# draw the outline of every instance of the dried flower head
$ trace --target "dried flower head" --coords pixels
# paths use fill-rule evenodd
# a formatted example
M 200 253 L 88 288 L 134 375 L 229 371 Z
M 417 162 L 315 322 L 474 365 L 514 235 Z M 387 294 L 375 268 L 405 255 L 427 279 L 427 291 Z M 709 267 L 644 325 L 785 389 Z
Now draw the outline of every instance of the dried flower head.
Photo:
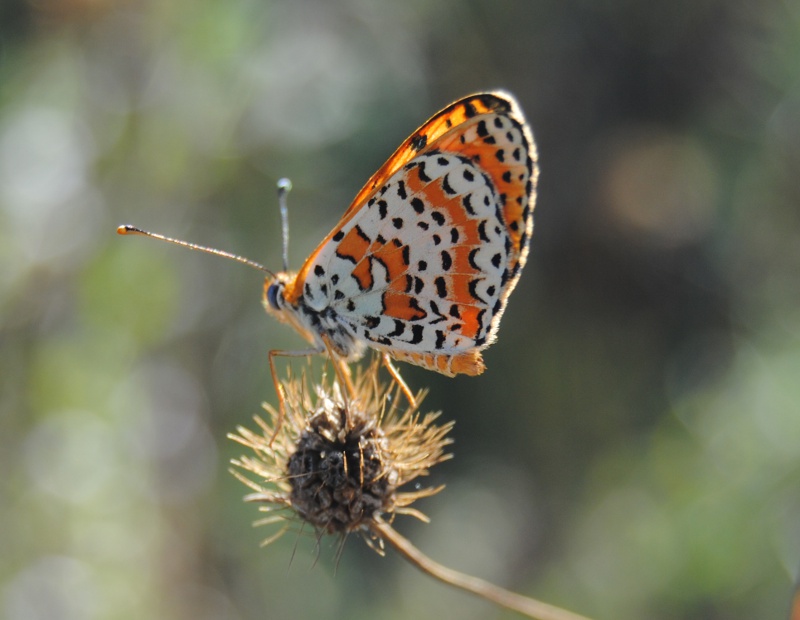
M 590 620 L 585 617 L 509 591 L 481 579 L 464 574 L 433 561 L 395 530 L 391 524 L 396 514 L 410 514 L 427 521 L 426 516 L 410 506 L 415 500 L 436 494 L 443 486 L 401 491 L 403 486 L 428 473 L 431 467 L 451 456 L 443 451 L 451 441 L 446 437 L 453 424 L 433 425 L 439 414 L 419 415 L 416 406 L 400 406 L 406 402 L 404 391 L 396 380 L 389 384 L 380 383 L 379 376 L 380 364 L 376 360 L 364 371 L 358 370 L 354 381 L 342 389 L 340 382 L 324 377 L 310 389 L 306 373 L 297 378 L 290 373 L 281 383 L 284 395 L 285 414 L 266 404 L 267 420 L 255 415 L 257 432 L 241 427 L 228 436 L 253 452 L 232 461 L 232 473 L 254 491 L 244 499 L 262 504 L 261 511 L 272 513 L 257 524 L 287 522 L 282 529 L 263 543 L 268 544 L 286 532 L 291 521 L 300 520 L 313 526 L 318 535 L 358 533 L 380 554 L 385 542 L 420 570 L 440 581 L 537 620 Z M 425 394 L 421 392 L 415 399 L 418 406 Z
M 282 424 L 276 425 L 280 415 L 277 409 L 264 403 L 268 418 L 255 417 L 258 432 L 241 427 L 230 438 L 254 451 L 233 461 L 232 473 L 254 491 L 245 500 L 264 503 L 263 512 L 278 512 L 258 522 L 263 524 L 298 518 L 312 525 L 319 534 L 346 534 L 360 531 L 370 543 L 376 542 L 372 524 L 377 520 L 390 522 L 396 514 L 410 514 L 427 521 L 426 516 L 410 506 L 415 500 L 438 493 L 442 486 L 405 491 L 400 489 L 420 476 L 426 475 L 431 467 L 450 456 L 443 451 L 450 441 L 446 436 L 453 424 L 433 425 L 439 413 L 420 416 L 416 408 L 400 405 L 405 402 L 397 383 L 384 384 L 379 379 L 380 364 L 375 362 L 355 376 L 351 393 L 345 392 L 337 380 L 324 377 L 310 389 L 306 372 L 299 379 L 290 372 L 282 384 L 285 396 L 286 417 Z M 271 542 L 287 530 L 287 526 L 264 543 Z M 424 394 L 415 399 L 420 403 Z

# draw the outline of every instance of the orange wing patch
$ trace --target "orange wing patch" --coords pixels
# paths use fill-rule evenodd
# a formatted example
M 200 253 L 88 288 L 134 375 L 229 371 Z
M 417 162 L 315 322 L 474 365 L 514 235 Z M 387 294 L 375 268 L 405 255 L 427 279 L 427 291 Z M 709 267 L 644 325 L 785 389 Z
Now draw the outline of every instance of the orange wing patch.
M 390 292 L 386 292 L 383 296 L 384 311 L 386 315 L 395 318 L 406 321 L 417 321 L 426 318 L 427 314 L 419 305 L 415 298 L 404 293 Z

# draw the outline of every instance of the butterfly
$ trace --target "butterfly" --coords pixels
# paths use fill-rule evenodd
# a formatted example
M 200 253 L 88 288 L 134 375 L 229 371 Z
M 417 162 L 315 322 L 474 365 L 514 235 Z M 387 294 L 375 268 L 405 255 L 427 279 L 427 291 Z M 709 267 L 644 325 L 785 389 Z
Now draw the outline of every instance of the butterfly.
M 532 231 L 538 169 L 535 141 L 516 100 L 505 91 L 473 94 L 448 105 L 417 129 L 364 185 L 342 217 L 297 272 L 283 271 L 265 279 L 263 302 L 267 311 L 298 331 L 314 348 L 309 351 L 272 351 L 269 358 L 275 380 L 274 355 L 303 355 L 327 350 L 345 363 L 360 359 L 368 348 L 381 352 L 391 372 L 391 358 L 449 375 L 478 375 L 486 369 L 481 352 L 495 341 L 504 309 L 525 265 Z
M 116 232 L 153 237 L 196 250 L 227 257 L 269 273 L 264 285 L 263 304 L 269 313 L 294 327 L 313 347 L 304 351 L 270 350 L 270 372 L 280 397 L 281 392 L 274 358 L 328 352 L 338 376 L 350 388 L 348 362 L 358 361 L 369 347 L 382 353 L 385 365 L 412 404 L 415 398 L 390 361 L 394 358 L 451 376 L 480 374 L 486 369 L 481 352 L 495 341 L 504 308 L 526 262 L 532 230 L 538 172 L 536 145 L 517 101 L 509 94 L 501 91 L 474 94 L 448 105 L 415 131 L 361 189 L 341 219 L 296 273 L 288 271 L 287 248 L 288 229 L 285 200 L 289 181 L 278 183 L 284 230 L 284 271 L 274 274 L 257 263 L 240 256 L 123 225 Z

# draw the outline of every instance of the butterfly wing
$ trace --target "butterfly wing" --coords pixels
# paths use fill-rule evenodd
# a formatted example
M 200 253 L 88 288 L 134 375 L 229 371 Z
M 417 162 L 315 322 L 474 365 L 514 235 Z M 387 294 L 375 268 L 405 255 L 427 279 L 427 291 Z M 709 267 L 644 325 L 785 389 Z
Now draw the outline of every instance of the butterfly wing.
M 538 171 L 534 141 L 516 102 L 506 93 L 484 93 L 468 97 L 449 105 L 412 134 L 365 185 L 337 225 L 304 264 L 285 296 L 294 304 L 302 295 L 303 303 L 316 310 L 332 309 L 360 339 L 396 357 L 448 374 L 477 374 L 484 369 L 479 351 L 494 340 L 508 295 L 515 285 L 527 256 Z

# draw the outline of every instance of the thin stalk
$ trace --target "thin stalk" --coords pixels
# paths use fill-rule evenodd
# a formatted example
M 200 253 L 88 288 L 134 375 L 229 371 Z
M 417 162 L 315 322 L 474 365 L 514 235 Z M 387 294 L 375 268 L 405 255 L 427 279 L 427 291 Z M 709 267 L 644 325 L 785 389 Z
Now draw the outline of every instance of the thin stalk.
M 444 583 L 471 593 L 496 604 L 536 620 L 591 620 L 586 617 L 540 601 L 511 592 L 477 577 L 467 575 L 446 567 L 434 561 L 424 554 L 383 520 L 378 517 L 371 522 L 371 528 L 375 534 L 387 541 L 408 561 L 422 571 Z

